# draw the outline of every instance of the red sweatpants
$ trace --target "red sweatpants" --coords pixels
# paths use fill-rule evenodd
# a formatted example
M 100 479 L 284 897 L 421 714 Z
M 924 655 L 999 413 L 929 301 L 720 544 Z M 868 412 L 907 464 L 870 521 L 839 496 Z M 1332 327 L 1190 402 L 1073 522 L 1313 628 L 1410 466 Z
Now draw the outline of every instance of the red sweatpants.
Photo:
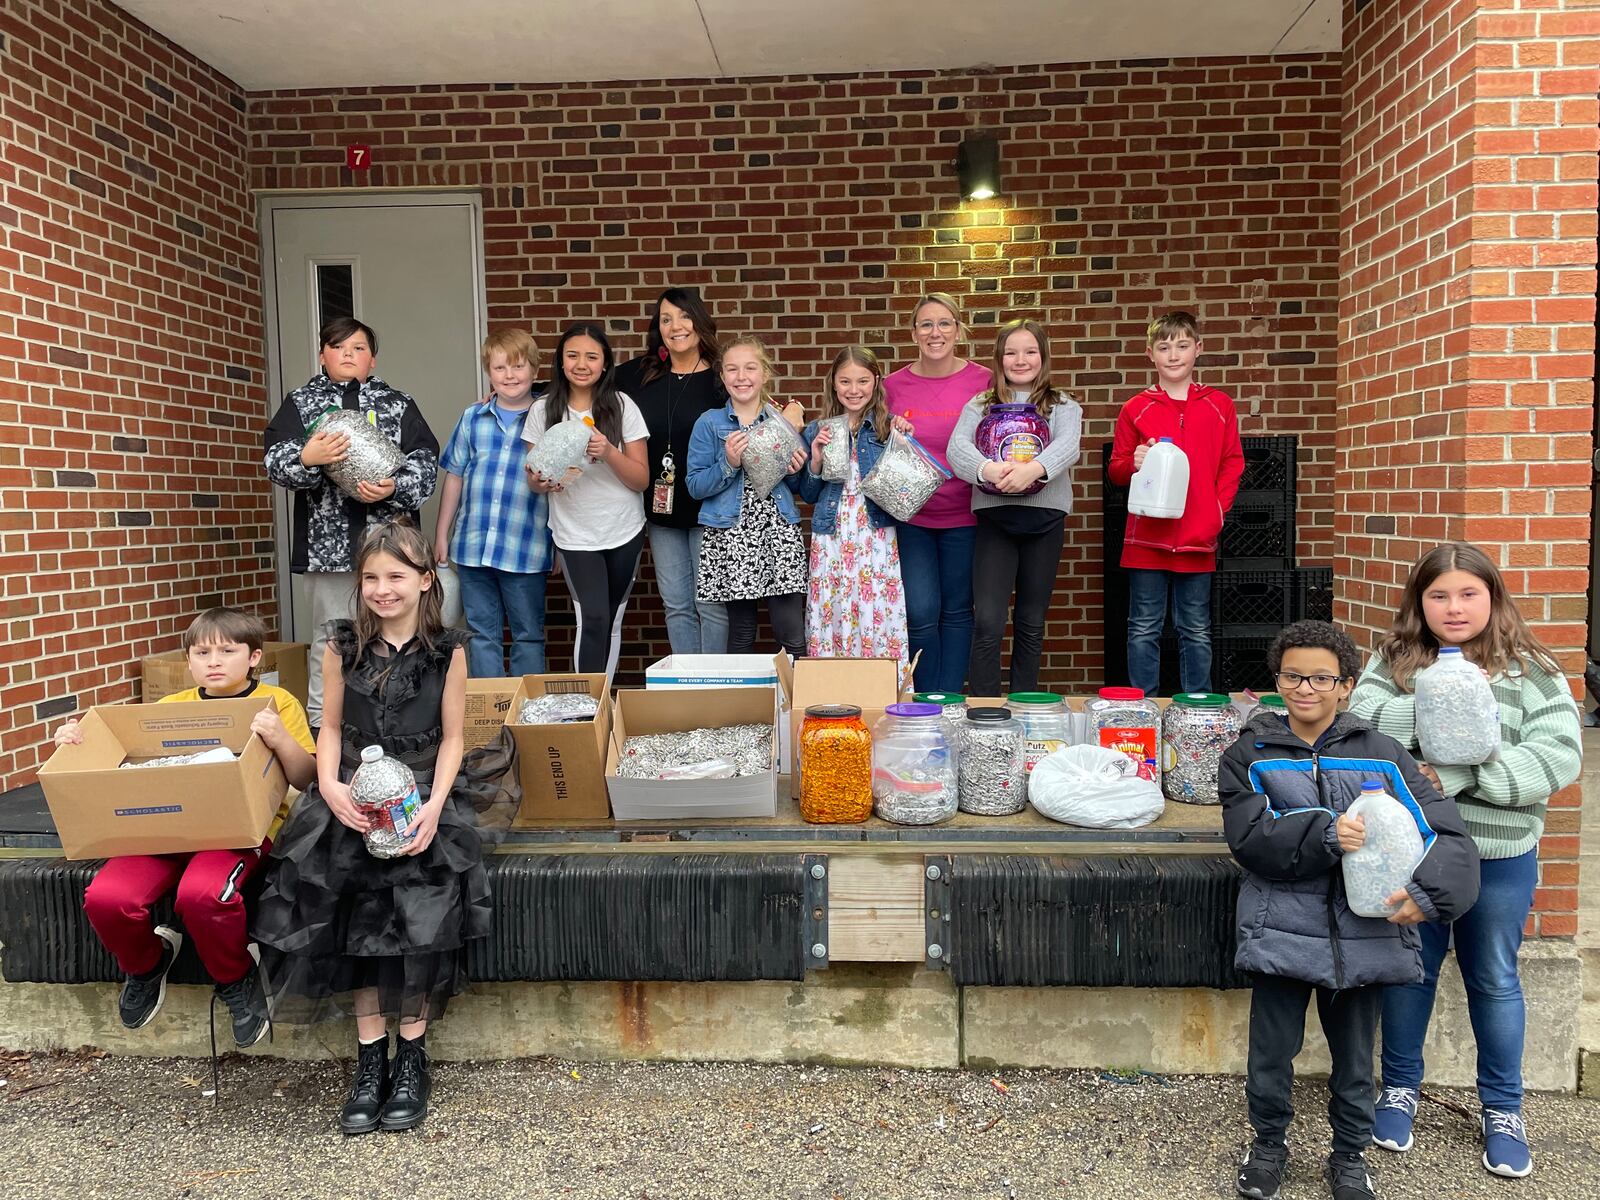
M 265 860 L 266 843 L 260 850 L 220 850 L 158 856 L 125 856 L 108 859 L 85 891 L 84 908 L 91 926 L 126 974 L 147 974 L 158 965 L 163 944 L 154 932 L 149 908 L 176 887 L 175 910 L 204 967 L 216 983 L 236 983 L 255 965 L 248 951 L 247 917 L 244 898 L 244 886 Z

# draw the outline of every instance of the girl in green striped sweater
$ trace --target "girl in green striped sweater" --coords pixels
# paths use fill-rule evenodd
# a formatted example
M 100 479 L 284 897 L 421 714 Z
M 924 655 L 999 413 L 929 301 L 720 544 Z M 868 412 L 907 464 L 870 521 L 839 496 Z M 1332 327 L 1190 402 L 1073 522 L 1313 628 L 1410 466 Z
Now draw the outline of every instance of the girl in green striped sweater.
M 1455 646 L 1488 677 L 1500 709 L 1501 743 L 1497 756 L 1478 766 L 1421 765 L 1446 796 L 1453 796 L 1481 855 L 1481 883 L 1478 903 L 1451 926 L 1421 925 L 1424 983 L 1386 988 L 1383 1009 L 1382 1088 L 1375 1116 L 1373 1143 L 1398 1153 L 1409 1149 L 1423 1071 L 1422 1048 L 1433 1005 L 1439 968 L 1453 936 L 1478 1052 L 1478 1089 L 1482 1106 L 1483 1166 L 1496 1175 L 1521 1178 L 1533 1170 L 1521 1113 L 1523 1043 L 1527 1016 L 1516 961 L 1538 876 L 1537 851 L 1549 797 L 1577 779 L 1581 763 L 1580 725 L 1575 701 L 1560 668 L 1521 617 L 1494 563 L 1474 545 L 1443 544 L 1420 560 L 1410 575 L 1393 628 L 1381 641 L 1351 697 L 1350 710 L 1418 752 L 1412 683 L 1418 671 L 1434 662 L 1441 646 Z

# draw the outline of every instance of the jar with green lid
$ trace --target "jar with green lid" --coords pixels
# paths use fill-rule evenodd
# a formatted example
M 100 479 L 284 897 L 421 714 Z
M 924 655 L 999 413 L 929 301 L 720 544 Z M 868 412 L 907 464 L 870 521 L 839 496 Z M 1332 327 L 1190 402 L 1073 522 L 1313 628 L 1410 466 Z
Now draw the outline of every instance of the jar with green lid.
M 1054 751 L 1071 745 L 1070 715 L 1064 698 L 1058 694 L 1045 692 L 1013 692 L 1007 696 L 1006 706 L 1023 727 L 1025 770 L 1030 773 L 1039 761 Z
M 1285 698 L 1279 693 L 1269 693 L 1259 696 L 1258 703 L 1260 707 L 1266 708 L 1281 714 L 1286 714 L 1287 709 Z
M 939 706 L 947 723 L 952 749 L 959 754 L 966 713 L 966 697 L 961 694 L 938 692 L 918 692 L 913 697 L 914 702 L 935 704 Z
M 1173 697 L 1162 718 L 1162 786 L 1167 799 L 1190 804 L 1215 804 L 1219 802 L 1218 775 L 1222 755 L 1237 738 L 1240 730 L 1239 715 L 1226 695 L 1211 693 L 1181 693 Z

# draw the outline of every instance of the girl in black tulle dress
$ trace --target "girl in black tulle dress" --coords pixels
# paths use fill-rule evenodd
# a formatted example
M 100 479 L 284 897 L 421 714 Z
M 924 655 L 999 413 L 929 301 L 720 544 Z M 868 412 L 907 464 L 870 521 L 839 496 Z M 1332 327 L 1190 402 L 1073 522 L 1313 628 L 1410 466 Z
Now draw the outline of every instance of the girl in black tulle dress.
M 360 548 L 356 569 L 360 600 L 356 621 L 332 621 L 324 664 L 325 695 L 316 784 L 301 797 L 275 843 L 254 926 L 277 1020 L 314 1022 L 341 1010 L 355 1014 L 359 1041 L 357 1074 L 340 1122 L 346 1134 L 415 1127 L 426 1115 L 431 1081 L 425 1038 L 428 1022 L 442 1016 L 448 999 L 465 985 L 466 942 L 489 932 L 490 895 L 482 860 L 487 834 L 478 812 L 493 811 L 510 756 L 508 738 L 462 764 L 467 633 L 444 627 L 431 547 L 415 528 L 399 522 L 374 527 Z M 368 819 L 352 805 L 349 782 L 367 745 L 379 745 L 414 771 L 422 799 L 415 841 L 402 856 L 384 860 L 368 853 L 363 841 Z M 388 1021 L 399 1023 L 392 1071 L 388 1057 Z

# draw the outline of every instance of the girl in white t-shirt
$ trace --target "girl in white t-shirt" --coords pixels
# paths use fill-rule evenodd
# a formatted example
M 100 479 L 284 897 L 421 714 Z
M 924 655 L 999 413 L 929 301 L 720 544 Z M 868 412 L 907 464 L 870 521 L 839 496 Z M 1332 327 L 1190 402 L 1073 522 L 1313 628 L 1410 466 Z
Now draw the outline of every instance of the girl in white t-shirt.
M 579 321 L 565 329 L 554 350 L 557 371 L 547 392 L 536 403 L 525 423 L 523 438 L 532 446 L 557 422 L 589 419 L 594 428 L 587 447 L 590 464 L 576 479 L 552 480 L 525 470 L 532 490 L 549 495 L 549 525 L 577 610 L 576 671 L 588 673 L 614 672 L 620 637 L 615 629 L 629 596 L 643 543 L 645 518 L 642 495 L 649 485 L 647 450 L 648 426 L 634 401 L 614 387 L 614 352 L 600 324 Z

